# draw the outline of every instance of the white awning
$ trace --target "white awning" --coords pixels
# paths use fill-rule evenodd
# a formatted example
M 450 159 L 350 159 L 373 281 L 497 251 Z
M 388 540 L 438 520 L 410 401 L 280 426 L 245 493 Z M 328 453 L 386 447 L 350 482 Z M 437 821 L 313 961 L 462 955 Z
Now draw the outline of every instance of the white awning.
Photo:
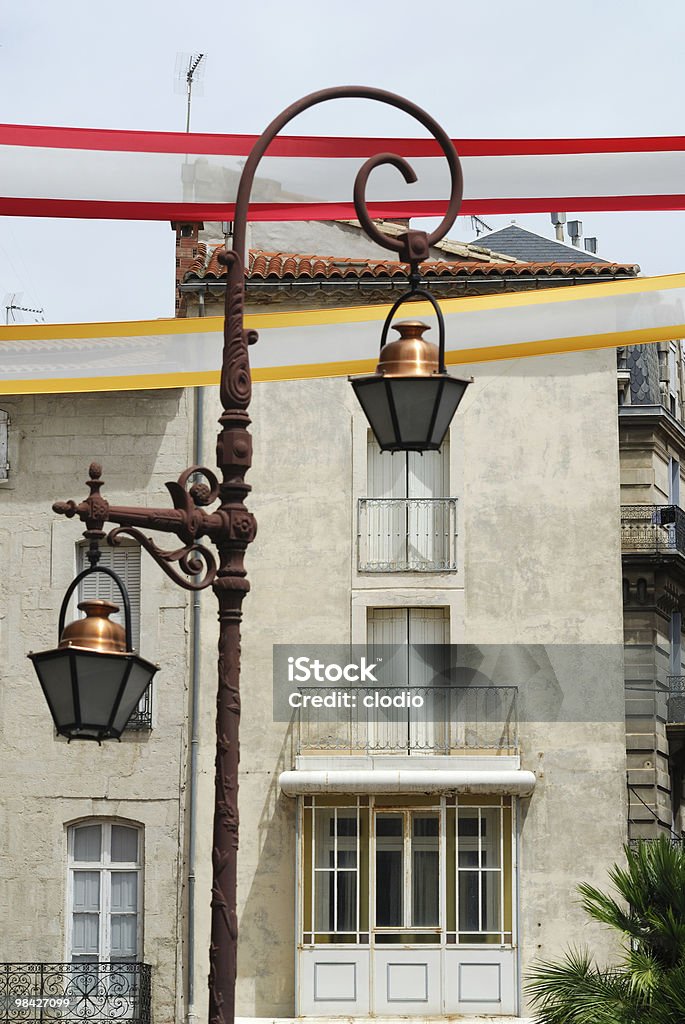
M 524 797 L 532 795 L 537 777 L 531 771 L 510 769 L 494 770 L 434 769 L 427 770 L 395 769 L 305 770 L 283 771 L 279 778 L 280 787 L 285 795 L 293 797 L 298 795 L 322 793 L 373 794 L 403 793 L 412 794 L 435 794 L 451 792 L 478 794 L 500 794 Z

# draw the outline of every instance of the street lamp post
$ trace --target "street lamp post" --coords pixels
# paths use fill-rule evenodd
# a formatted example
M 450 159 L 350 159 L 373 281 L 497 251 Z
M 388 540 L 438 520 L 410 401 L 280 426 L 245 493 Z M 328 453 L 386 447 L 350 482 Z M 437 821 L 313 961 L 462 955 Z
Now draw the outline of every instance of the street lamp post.
M 399 96 L 371 87 L 338 87 L 310 94 L 286 109 L 268 127 L 250 152 L 241 176 L 235 208 L 233 250 L 222 253 L 221 260 L 227 268 L 223 357 L 220 387 L 222 411 L 216 452 L 220 480 L 208 467 L 191 466 L 174 482 L 166 483 L 174 508 L 112 506 L 102 494 L 102 468 L 96 463 L 90 464 L 87 499 L 54 503 L 53 510 L 68 517 L 80 517 L 92 549 L 104 539 L 115 546 L 123 535 L 136 539 L 170 578 L 189 591 L 212 586 L 218 600 L 219 622 L 214 824 L 213 828 L 209 1024 L 228 1024 L 234 1019 L 237 937 L 236 894 L 240 693 L 240 629 L 242 601 L 249 588 L 243 559 L 247 546 L 256 536 L 256 521 L 244 504 L 251 487 L 244 480 L 251 463 L 252 449 L 248 412 L 252 386 L 247 346 L 257 341 L 257 333 L 244 328 L 246 230 L 250 193 L 259 161 L 279 131 L 303 110 L 333 98 L 374 99 L 398 108 L 416 118 L 438 141 L 450 168 L 451 190 L 447 211 L 438 228 L 430 234 L 410 229 L 398 237 L 387 236 L 372 222 L 366 206 L 365 189 L 370 172 L 380 165 L 393 165 L 409 184 L 417 179 L 410 165 L 400 156 L 385 152 L 369 158 L 357 173 L 353 199 L 358 219 L 369 237 L 411 266 L 409 297 L 426 297 L 437 310 L 440 326 L 440 348 L 420 338 L 425 324 L 400 324 L 400 339 L 389 344 L 374 375 L 352 380 L 382 447 L 391 450 L 426 450 L 438 446 L 468 382 L 447 376 L 444 360 L 444 327 L 437 303 L 419 288 L 419 264 L 429 256 L 429 247 L 445 235 L 457 217 L 462 195 L 462 177 L 458 156 L 447 134 L 425 111 Z M 177 535 L 183 546 L 171 551 L 163 550 L 142 531 L 159 531 Z M 78 641 L 64 633 L 59 647 L 78 648 Z M 382 336 L 383 349 L 390 321 L 400 302 L 390 312 Z M 216 554 L 199 542 L 206 537 L 215 546 Z M 73 727 L 69 738 L 85 738 Z M 104 523 L 118 524 L 105 535 Z M 418 380 L 424 391 L 411 391 Z M 40 677 L 45 691 L 52 683 Z

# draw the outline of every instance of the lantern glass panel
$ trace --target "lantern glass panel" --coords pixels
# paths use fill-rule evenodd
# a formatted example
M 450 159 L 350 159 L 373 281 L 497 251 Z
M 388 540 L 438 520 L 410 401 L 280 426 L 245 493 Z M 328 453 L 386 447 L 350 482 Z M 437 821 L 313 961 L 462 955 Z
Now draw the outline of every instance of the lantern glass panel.
M 56 725 L 58 729 L 65 725 L 74 724 L 76 717 L 73 698 L 71 663 L 68 651 L 57 650 L 45 656 L 33 659 L 34 664 Z
M 74 652 L 77 667 L 81 720 L 84 727 L 105 728 L 109 723 L 120 688 L 128 669 L 128 659 L 122 656 L 99 653 L 86 654 L 81 652 Z
M 440 396 L 438 409 L 431 437 L 432 443 L 439 446 L 442 442 L 464 394 L 468 383 L 454 378 L 446 378 L 443 389 Z
M 378 377 L 359 381 L 352 380 L 352 384 L 358 399 L 381 448 L 389 447 L 396 444 L 395 431 L 391 413 L 385 378 Z
M 136 657 L 132 659 L 131 670 L 127 680 L 125 689 L 114 720 L 112 728 L 116 735 L 122 732 L 142 697 L 156 670 L 156 667 Z
M 402 444 L 417 444 L 423 446 L 430 442 L 432 424 L 438 396 L 442 387 L 442 380 L 438 378 L 423 378 L 388 379 L 388 385 L 392 394 L 399 434 L 398 441 Z

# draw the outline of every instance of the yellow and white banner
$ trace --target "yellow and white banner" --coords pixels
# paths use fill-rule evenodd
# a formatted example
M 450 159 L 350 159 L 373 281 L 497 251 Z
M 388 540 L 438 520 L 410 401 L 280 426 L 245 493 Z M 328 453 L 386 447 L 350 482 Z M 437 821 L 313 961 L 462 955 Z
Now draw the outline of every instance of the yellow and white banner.
M 446 324 L 446 362 L 454 364 L 645 343 L 685 337 L 685 274 L 500 295 L 449 299 L 441 302 Z M 218 384 L 222 342 L 222 317 L 207 318 L 64 325 L 20 325 L 0 328 L 0 395 L 166 388 Z M 259 331 L 259 343 L 249 349 L 255 382 L 338 376 L 373 371 L 377 361 L 381 328 L 389 306 L 365 306 L 307 311 L 247 314 L 245 326 Z M 411 313 L 433 323 L 432 310 L 426 302 L 412 304 Z

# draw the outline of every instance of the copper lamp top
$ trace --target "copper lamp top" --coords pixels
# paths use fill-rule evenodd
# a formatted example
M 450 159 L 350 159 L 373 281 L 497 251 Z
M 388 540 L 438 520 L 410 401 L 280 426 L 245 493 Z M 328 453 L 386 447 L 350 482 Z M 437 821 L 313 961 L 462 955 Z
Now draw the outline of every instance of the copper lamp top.
M 423 332 L 430 329 L 429 325 L 417 320 L 407 320 L 391 325 L 401 336 L 382 347 L 376 373 L 384 376 L 405 377 L 429 376 L 439 372 L 439 351 L 437 346 L 422 337 Z
M 59 642 L 59 648 L 76 647 L 107 653 L 126 653 L 126 633 L 122 626 L 109 620 L 109 615 L 120 610 L 117 605 L 109 601 L 92 599 L 80 602 L 77 607 L 86 613 L 86 618 L 76 620 L 65 627 Z

